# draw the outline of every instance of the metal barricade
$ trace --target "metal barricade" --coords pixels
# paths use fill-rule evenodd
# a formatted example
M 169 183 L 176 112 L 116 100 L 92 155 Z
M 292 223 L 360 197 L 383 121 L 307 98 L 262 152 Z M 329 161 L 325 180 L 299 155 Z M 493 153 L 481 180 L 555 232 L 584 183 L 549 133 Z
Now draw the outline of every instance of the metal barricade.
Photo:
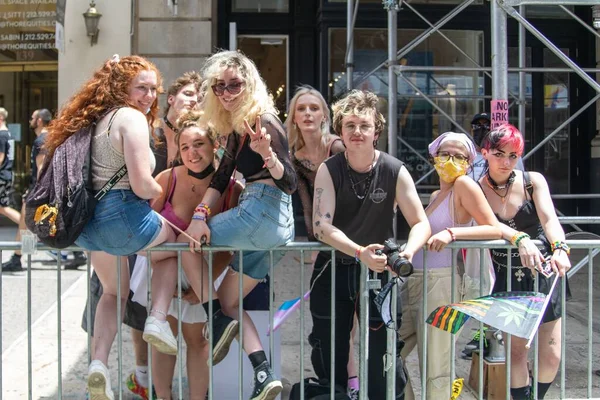
M 68 331 L 63 326 L 63 319 L 70 318 L 70 312 L 62 312 L 63 304 L 72 302 L 63 292 L 61 263 L 60 256 L 56 264 L 56 305 L 42 315 L 46 320 L 33 322 L 33 314 L 39 314 L 38 310 L 33 309 L 32 286 L 37 271 L 31 271 L 39 256 L 27 256 L 26 285 L 27 333 L 3 349 L 3 356 L 0 366 L 3 380 L 0 389 L 0 399 L 25 398 L 84 398 L 87 366 L 91 358 L 91 333 L 86 337 L 78 331 Z M 297 331 L 285 332 L 294 335 L 284 337 L 284 348 L 280 354 L 275 354 L 275 335 L 270 335 L 268 346 L 270 358 L 285 355 L 285 360 L 299 360 L 285 364 L 286 374 L 278 377 L 292 382 L 303 382 L 307 376 L 313 376 L 305 362 L 307 338 L 306 330 L 312 323 L 306 320 L 307 310 L 304 298 L 307 282 L 305 262 L 315 250 L 326 252 L 332 259 L 330 267 L 334 273 L 345 265 L 336 266 L 334 249 L 318 243 L 294 242 L 286 246 L 270 252 L 269 322 L 272 327 L 276 309 L 287 296 L 299 296 L 300 301 Z M 600 356 L 600 348 L 595 350 L 593 345 L 594 331 L 593 322 L 599 318 L 593 307 L 594 285 L 593 258 L 600 248 L 600 240 L 579 241 L 567 241 L 572 249 L 584 249 L 588 251 L 587 312 L 587 324 L 585 331 L 576 331 L 575 335 L 587 337 L 586 361 L 587 379 L 585 387 L 573 387 L 567 384 L 567 338 L 575 325 L 566 326 L 566 282 L 560 289 L 563 295 L 560 379 L 560 398 L 575 398 L 580 393 L 587 398 L 600 395 L 600 390 L 592 379 L 593 361 Z M 368 351 L 369 329 L 363 328 L 369 325 L 369 307 L 360 307 L 359 361 L 360 399 L 368 399 Z M 123 347 L 124 336 L 119 322 L 116 342 L 116 364 L 111 361 L 113 386 L 115 398 L 124 399 L 126 389 L 123 384 L 124 372 L 133 366 L 123 365 L 132 349 Z M 381 362 L 387 376 L 387 399 L 396 398 L 394 380 L 396 376 L 395 331 L 388 330 L 388 356 Z M 486 249 L 515 249 L 505 241 L 462 241 L 449 244 L 454 259 L 459 249 L 479 249 L 481 257 L 480 274 L 483 275 L 483 254 Z M 182 270 L 181 253 L 189 250 L 188 244 L 165 244 L 149 250 L 148 254 L 157 251 L 176 251 L 178 256 L 178 290 L 176 298 L 178 313 L 178 332 L 182 332 L 181 314 L 182 310 Z M 237 398 L 243 399 L 243 361 L 246 356 L 243 349 L 244 312 L 240 307 L 237 318 L 240 322 L 237 380 L 238 390 Z M 178 334 L 177 389 L 173 399 L 187 398 L 184 380 L 184 366 L 182 354 L 182 335 Z M 331 295 L 331 357 L 330 374 L 332 378 L 330 396 L 334 396 L 336 339 L 335 334 L 335 297 Z M 450 351 L 450 384 L 458 375 L 466 379 L 464 363 L 457 366 L 456 351 L 456 335 L 448 334 Z M 359 296 L 363 305 L 370 301 L 368 292 L 379 284 L 369 277 L 366 268 L 361 268 Z M 39 351 L 35 338 L 40 338 L 40 328 L 44 335 L 54 337 L 56 341 L 56 354 L 50 358 L 49 351 Z M 479 391 L 472 393 L 465 388 L 461 398 L 484 398 L 483 356 L 477 366 L 479 373 Z M 40 354 L 47 354 L 57 377 L 53 380 L 41 369 L 33 366 Z M 85 343 L 89 355 L 80 357 L 73 364 L 70 344 L 73 339 Z M 214 252 L 240 250 L 223 247 L 207 247 L 205 251 L 208 259 L 208 280 L 213 283 L 212 265 Z M 212 357 L 209 355 L 209 399 L 220 399 L 212 367 Z M 415 384 L 420 371 L 420 377 L 428 376 L 428 364 L 424 361 L 420 370 L 412 361 L 407 367 Z M 276 268 L 273 264 L 274 251 L 300 252 L 298 262 L 289 255 Z M 423 294 L 428 292 L 427 277 L 431 270 L 427 266 L 427 252 L 425 251 L 423 270 Z M 506 398 L 510 399 L 510 351 L 508 351 L 506 365 Z M 0 250 L 10 251 L 20 249 L 20 244 L 15 242 L 0 242 Z M 416 398 L 427 398 L 427 379 L 421 379 L 420 392 L 415 393 Z M 79 277 L 87 279 L 87 293 L 90 293 L 91 264 L 88 260 L 87 272 Z M 91 311 L 81 306 L 78 316 L 84 312 L 88 321 L 88 333 L 91 325 Z M 457 301 L 455 274 L 453 272 L 451 302 Z M 212 330 L 212 293 L 209 292 L 209 318 L 207 323 Z M 533 364 L 533 382 L 537 383 L 538 365 L 536 357 Z M 56 334 L 51 336 L 44 324 L 56 325 Z M 151 353 L 149 344 L 149 382 L 152 386 Z M 5 310 L 2 321 L 3 337 L 8 323 Z M 26 363 L 27 375 L 15 375 L 22 367 Z M 428 309 L 427 296 L 423 296 L 421 307 Z M 4 289 L 1 293 L 3 308 L 7 309 Z M 243 298 L 243 288 L 240 278 L 238 289 L 239 296 Z M 423 360 L 427 360 L 427 346 L 421 349 Z M 331 293 L 336 293 L 336 281 L 332 278 Z M 423 329 L 423 343 L 427 343 L 427 329 Z M 510 349 L 510 336 L 505 338 L 506 347 Z M 232 370 L 228 381 L 232 384 L 235 374 Z M 300 397 L 304 398 L 304 387 L 300 384 Z M 290 388 L 286 385 L 283 393 L 286 397 Z M 240 261 L 239 272 L 243 274 L 244 266 Z M 480 337 L 480 352 L 483 348 L 483 337 Z M 65 370 L 62 359 L 69 359 Z M 9 280 L 5 274 L 1 287 Z M 37 250 L 50 250 L 42 245 Z M 450 398 L 452 388 L 448 387 L 447 393 Z M 212 349 L 212 334 L 208 343 Z M 70 381 L 77 375 L 76 384 Z M 288 281 L 287 285 L 281 285 L 280 281 Z M 6 338 L 2 337 L 0 343 L 6 343 Z M 119 316 L 121 304 L 117 302 Z M 537 338 L 534 350 L 537 355 Z M 125 267 L 117 263 L 117 269 Z M 120 288 L 120 277 L 116 285 Z M 480 294 L 485 294 L 480 286 Z M 417 322 L 425 325 L 425 320 Z

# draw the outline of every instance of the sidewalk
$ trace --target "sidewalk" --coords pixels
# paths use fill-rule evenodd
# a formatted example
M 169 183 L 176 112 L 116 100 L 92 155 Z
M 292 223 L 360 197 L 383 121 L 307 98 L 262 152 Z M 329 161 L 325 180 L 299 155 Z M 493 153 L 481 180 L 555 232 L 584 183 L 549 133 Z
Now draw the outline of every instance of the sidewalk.
M 87 335 L 79 328 L 86 297 L 87 285 L 85 271 L 70 288 L 62 293 L 62 391 L 64 399 L 84 399 L 87 368 Z M 572 300 L 567 304 L 568 316 L 567 322 L 566 373 L 567 398 L 587 399 L 587 365 L 588 343 L 587 312 L 587 292 L 588 278 L 587 271 L 582 270 L 571 281 Z M 33 347 L 32 399 L 58 399 L 58 348 L 56 335 L 57 325 L 57 308 L 55 304 L 33 323 L 32 339 Z M 284 383 L 284 392 L 281 398 L 286 400 L 292 384 L 300 380 L 300 359 L 303 358 L 305 377 L 314 376 L 310 361 L 310 347 L 306 341 L 311 329 L 311 319 L 307 302 L 305 306 L 304 333 L 300 329 L 300 312 L 294 315 L 281 327 L 281 373 Z M 2 392 L 5 399 L 26 399 L 28 382 L 27 353 L 27 337 L 26 332 L 2 354 Z M 299 252 L 289 252 L 275 270 L 274 282 L 276 308 L 284 301 L 300 295 L 300 271 L 298 263 Z M 123 325 L 122 364 L 123 399 L 135 399 L 126 389 L 124 383 L 127 376 L 134 368 L 134 363 L 129 328 Z M 600 340 L 598 321 L 600 321 L 600 269 L 596 268 L 594 276 L 594 331 L 592 339 Z M 457 376 L 465 378 L 465 386 L 460 399 L 476 399 L 467 386 L 470 362 L 457 357 L 456 366 Z M 420 390 L 416 351 L 406 360 L 416 390 Z M 117 390 L 117 347 L 115 343 L 111 352 L 110 367 L 113 389 Z M 470 330 L 466 329 L 458 340 L 456 347 L 457 356 L 470 338 Z M 600 346 L 593 345 L 593 369 L 600 369 Z M 546 398 L 555 399 L 560 397 L 559 376 Z M 600 398 L 600 378 L 593 374 L 593 395 Z M 306 264 L 304 289 L 308 291 L 311 266 Z M 238 382 L 234 373 L 225 379 Z M 304 343 L 304 356 L 300 354 L 300 343 Z M 173 392 L 177 393 L 177 379 L 175 379 Z M 184 394 L 187 389 L 184 379 Z M 420 392 L 415 396 L 420 399 Z

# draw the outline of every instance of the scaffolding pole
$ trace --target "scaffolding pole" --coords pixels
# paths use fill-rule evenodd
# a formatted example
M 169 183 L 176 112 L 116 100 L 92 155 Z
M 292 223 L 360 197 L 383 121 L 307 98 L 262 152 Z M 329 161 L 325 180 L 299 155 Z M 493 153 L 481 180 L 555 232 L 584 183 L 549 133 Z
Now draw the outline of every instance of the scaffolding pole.
M 526 134 L 526 107 L 527 103 L 526 94 L 526 72 L 520 70 L 519 75 L 519 91 L 518 114 L 518 127 L 524 138 Z M 526 33 L 525 28 L 521 25 L 519 25 L 519 45 L 518 49 L 519 53 L 519 68 L 526 68 Z M 524 14 L 525 10 L 525 6 L 519 6 L 521 14 Z
M 490 106 L 492 127 L 496 124 L 500 124 L 503 122 L 508 122 L 508 108 L 503 109 L 505 104 L 507 104 L 508 84 L 508 66 L 507 31 L 507 17 L 506 13 L 500 6 L 497 1 L 491 1 L 491 43 L 492 52 L 491 56 L 492 72 L 492 101 Z
M 353 0 L 347 0 L 347 37 L 346 62 L 346 70 L 347 90 L 349 91 L 353 89 L 354 56 L 354 45 L 353 41 L 355 21 L 354 9 L 353 4 Z M 356 0 L 356 9 L 358 9 L 358 0 Z

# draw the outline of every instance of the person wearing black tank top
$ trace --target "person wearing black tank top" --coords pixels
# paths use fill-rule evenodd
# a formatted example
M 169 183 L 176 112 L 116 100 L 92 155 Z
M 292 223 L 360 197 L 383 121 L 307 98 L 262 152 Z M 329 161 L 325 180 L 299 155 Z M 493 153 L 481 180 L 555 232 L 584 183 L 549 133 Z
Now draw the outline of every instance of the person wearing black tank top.
M 515 166 L 524 149 L 523 137 L 516 127 L 506 124 L 491 131 L 482 143 L 482 154 L 488 163 L 489 169 L 479 182 L 489 203 L 500 222 L 503 238 L 512 242 L 518 249 L 518 254 L 513 252 L 511 258 L 511 269 L 508 271 L 508 255 L 506 250 L 492 249 L 492 258 L 496 274 L 493 292 L 507 291 L 507 279 L 511 278 L 511 290 L 520 291 L 534 291 L 534 282 L 538 280 L 540 293 L 548 293 L 554 279 L 566 279 L 565 274 L 570 267 L 569 248 L 565 242 L 565 236 L 555 211 L 546 180 L 540 173 L 515 171 Z M 542 400 L 555 378 L 560 363 L 561 345 L 561 282 L 559 281 L 538 330 L 539 348 L 537 397 Z M 528 359 L 525 339 L 512 336 L 511 358 L 511 395 L 514 400 L 529 399 L 532 391 L 527 363 Z M 539 236 L 549 244 L 546 249 L 540 251 L 531 240 L 531 236 Z M 555 274 L 549 278 L 536 271 L 542 270 L 542 264 L 546 259 Z
M 337 249 L 335 272 L 332 272 L 330 252 L 321 252 L 317 258 L 311 280 L 312 289 L 310 307 L 314 326 L 308 340 L 312 348 L 311 361 L 318 378 L 330 379 L 331 319 L 331 282 L 333 274 L 336 282 L 335 305 L 335 385 L 346 386 L 348 378 L 347 369 L 350 333 L 354 322 L 354 314 L 360 306 L 359 285 L 361 262 L 373 272 L 380 273 L 388 269 L 385 255 L 376 254 L 386 239 L 393 236 L 393 219 L 397 205 L 411 228 L 408 241 L 401 255 L 411 260 L 415 252 L 424 245 L 431 233 L 429 224 L 410 174 L 400 161 L 375 149 L 375 144 L 385 125 L 385 119 L 377 109 L 378 97 L 370 92 L 354 90 L 333 106 L 333 128 L 342 138 L 347 150 L 328 159 L 319 167 L 316 178 L 313 208 L 313 229 L 315 238 Z M 370 301 L 370 320 L 369 327 L 368 395 L 369 399 L 384 399 L 386 395 L 386 381 L 384 360 L 387 344 L 387 333 L 380 315 Z M 396 397 L 402 399 L 406 381 L 404 376 L 402 358 L 397 358 Z

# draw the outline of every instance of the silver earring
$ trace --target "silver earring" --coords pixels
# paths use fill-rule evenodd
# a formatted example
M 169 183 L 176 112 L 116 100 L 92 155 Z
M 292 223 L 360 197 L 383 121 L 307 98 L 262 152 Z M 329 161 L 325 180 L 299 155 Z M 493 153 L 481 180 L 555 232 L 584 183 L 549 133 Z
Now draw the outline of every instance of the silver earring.
M 299 128 L 297 128 L 297 124 L 295 123 L 293 123 L 293 127 L 295 131 L 296 130 Z

